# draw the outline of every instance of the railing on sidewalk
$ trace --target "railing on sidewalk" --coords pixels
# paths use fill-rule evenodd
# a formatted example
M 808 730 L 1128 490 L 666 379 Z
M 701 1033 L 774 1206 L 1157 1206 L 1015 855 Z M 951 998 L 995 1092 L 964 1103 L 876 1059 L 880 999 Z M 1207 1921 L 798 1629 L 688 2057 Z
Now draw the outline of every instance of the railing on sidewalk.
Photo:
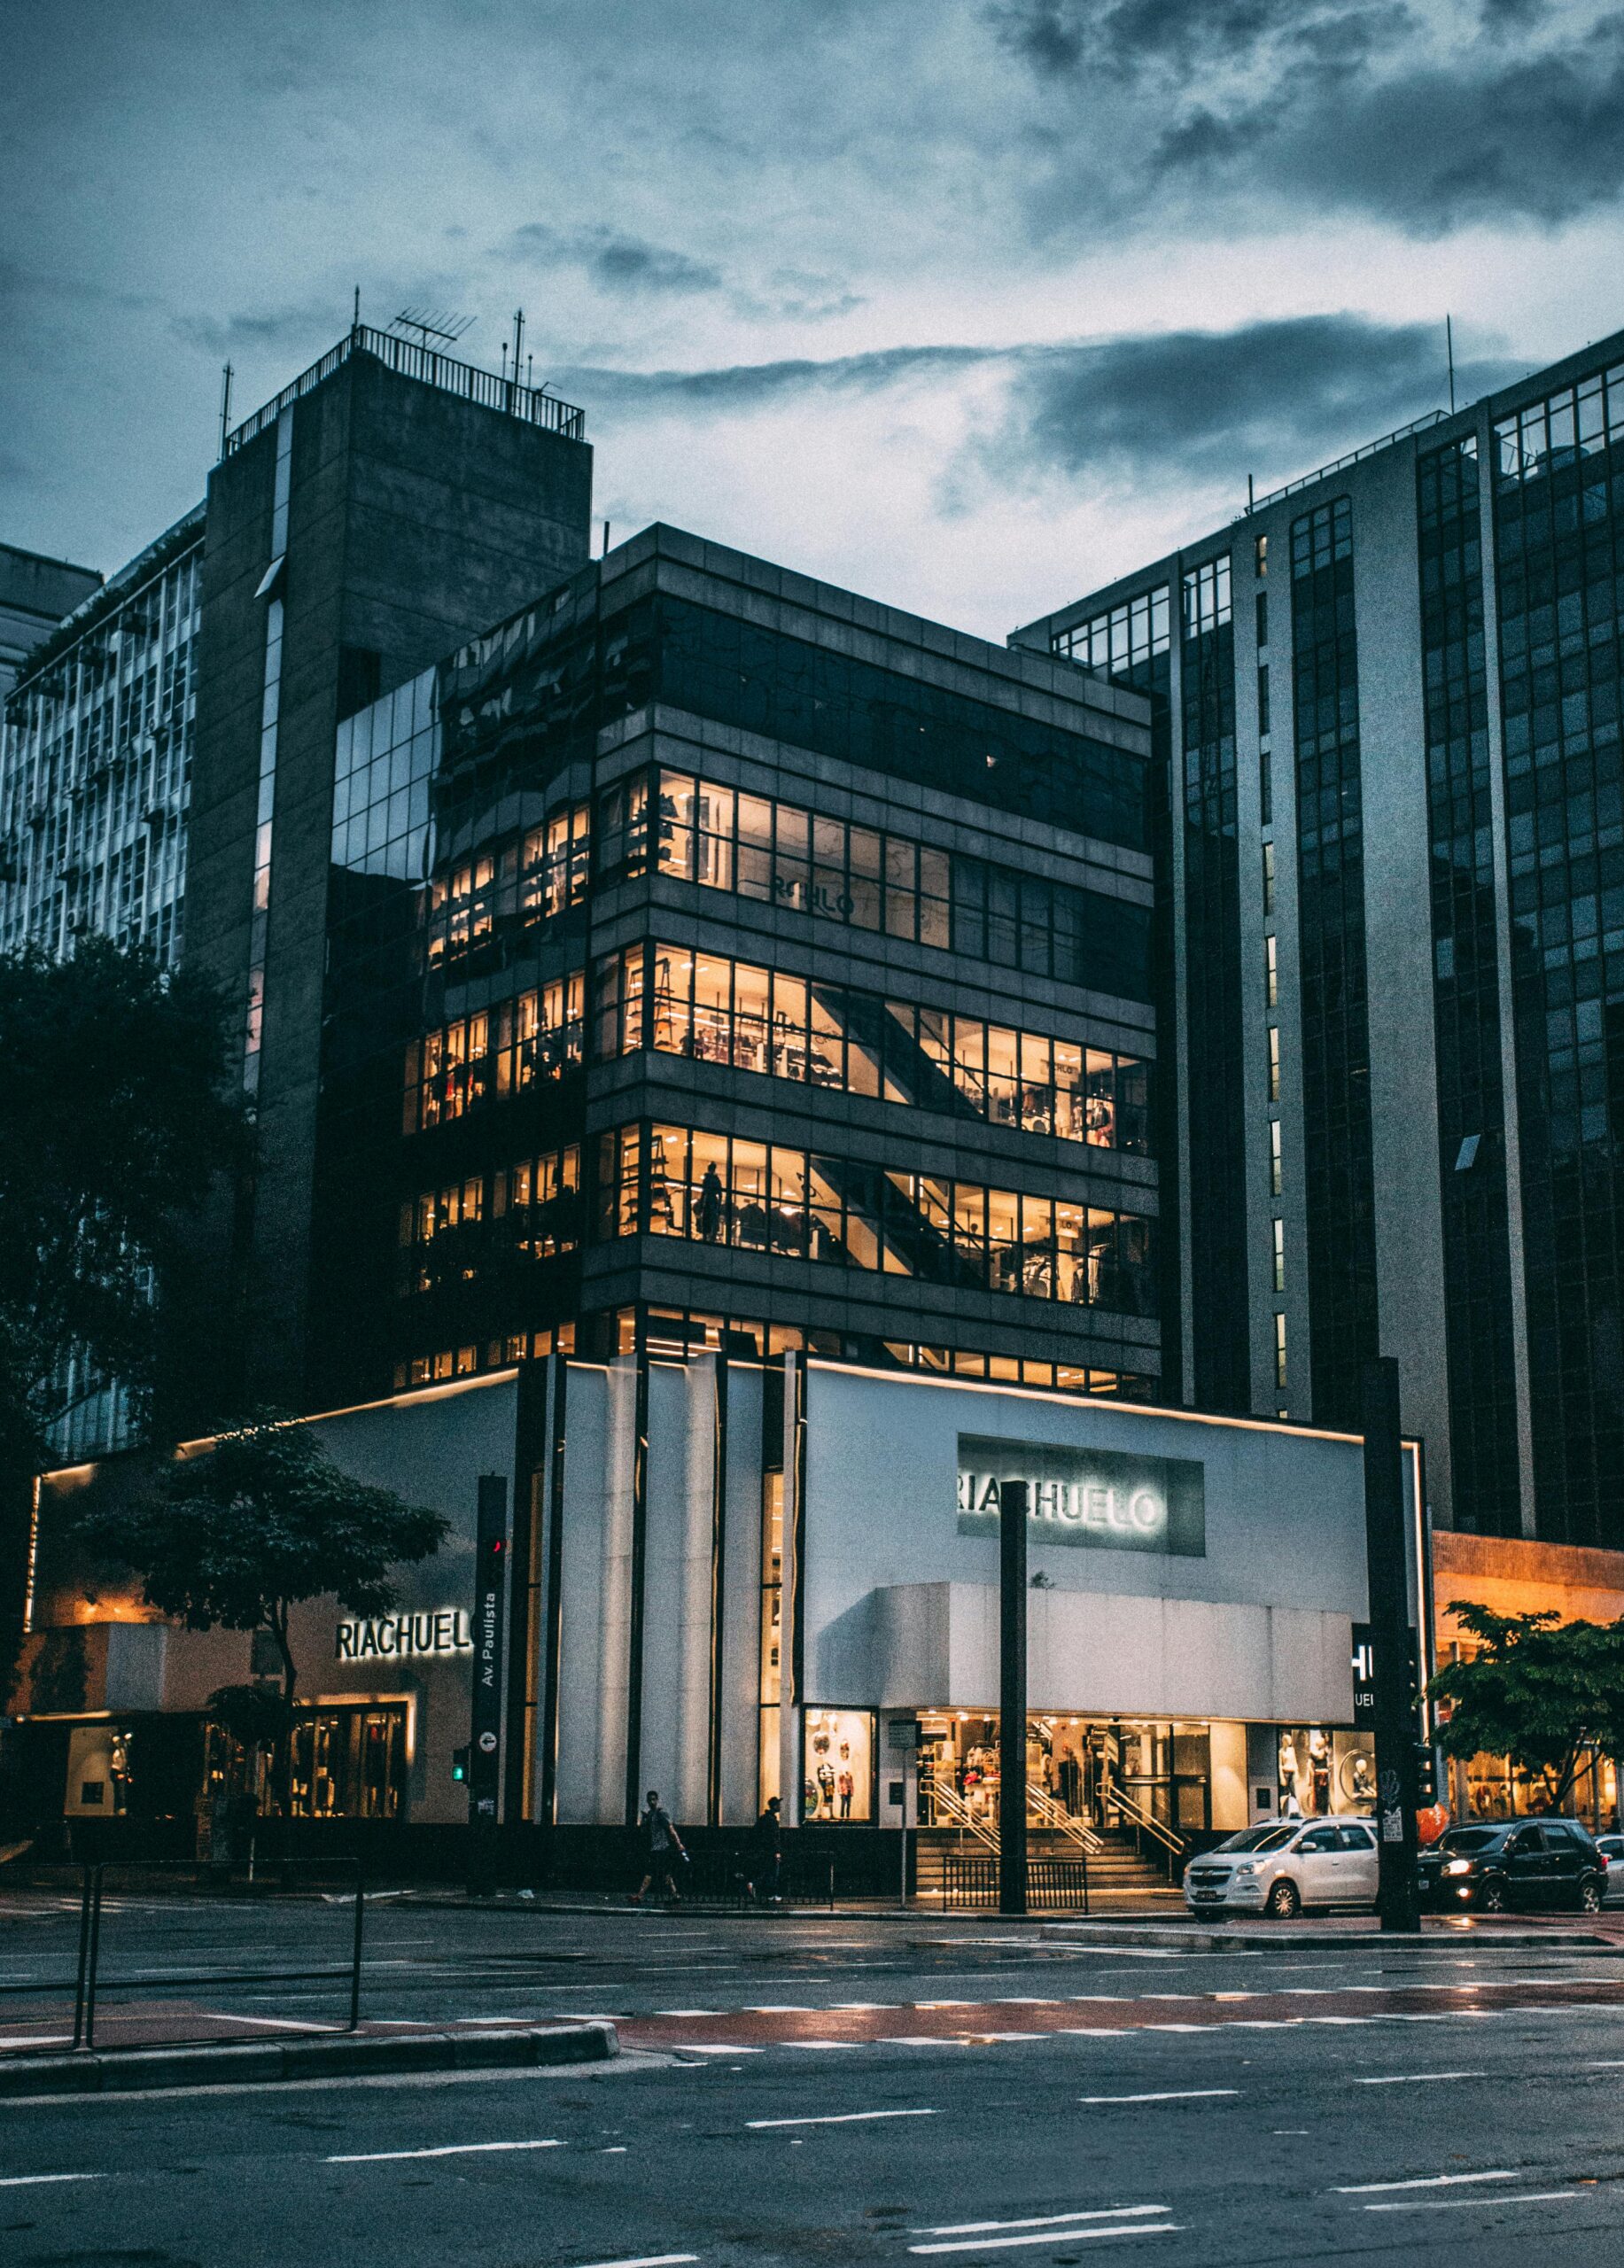
M 675 1876 L 680 1902 L 720 1907 L 740 1911 L 788 1907 L 835 1908 L 836 1891 L 835 1860 L 785 1860 L 773 1872 L 755 1863 L 748 1849 L 734 1853 L 714 1852 L 695 1859 Z
M 1027 1904 L 1030 1910 L 1090 1911 L 1087 1860 L 1084 1856 L 1075 1859 L 1031 1858 L 1027 1865 Z M 945 1909 L 997 1908 L 999 1900 L 998 1862 L 996 1858 L 975 1854 L 947 1853 L 942 1860 L 942 1897 Z
M 0 2059 L 66 2047 L 74 2052 L 96 2052 L 103 1997 L 175 1999 L 177 1988 L 203 1988 L 212 1999 L 247 1986 L 332 1983 L 346 1988 L 346 2020 L 327 2023 L 253 2017 L 252 2036 L 257 2039 L 354 2031 L 360 2023 L 365 1886 L 360 1860 L 338 1859 L 315 1861 L 276 1860 L 274 1872 L 285 1882 L 297 1875 L 337 1875 L 349 1886 L 336 1895 L 353 1905 L 346 1961 L 328 1967 L 221 1969 L 212 1965 L 109 1977 L 103 1976 L 103 1912 L 116 1911 L 119 1891 L 140 1884 L 113 1880 L 113 1906 L 106 1907 L 107 1878 L 150 1876 L 198 1877 L 195 1861 L 100 1861 L 82 1867 L 75 1972 L 72 1987 L 72 2034 L 42 2027 L 66 2023 L 69 1995 L 66 1977 L 54 1986 L 34 1980 L 0 1984 L 4 2007 Z M 229 2013 L 220 2019 L 224 2030 L 175 2038 L 167 2034 L 113 2043 L 115 2047 L 211 2045 L 245 2036 L 231 2031 Z M 30 2002 L 60 2009 L 60 2016 L 28 2014 Z

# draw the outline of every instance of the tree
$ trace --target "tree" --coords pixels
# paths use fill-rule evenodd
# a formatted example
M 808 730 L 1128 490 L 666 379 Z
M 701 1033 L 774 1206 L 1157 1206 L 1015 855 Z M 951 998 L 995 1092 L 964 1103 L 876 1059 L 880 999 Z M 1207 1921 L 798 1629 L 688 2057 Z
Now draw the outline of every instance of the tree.
M 33 945 L 0 956 L 0 1478 L 35 1472 L 48 1460 L 48 1434 L 64 1411 L 63 1381 L 71 1355 L 142 1398 L 151 1394 L 158 1371 L 160 1319 L 153 1292 L 179 1261 L 183 1217 L 200 1203 L 214 1174 L 242 1155 L 242 1117 L 226 1091 L 228 1015 L 215 990 L 198 975 L 163 971 L 152 953 L 89 935 L 62 960 Z
M 175 1460 L 146 1495 L 85 1517 L 79 1533 L 89 1551 L 131 1569 L 140 1577 L 146 1603 L 197 1631 L 217 1627 L 270 1633 L 281 1660 L 284 1722 L 278 1787 L 286 1810 L 291 1754 L 287 1739 L 299 1676 L 290 1639 L 290 1611 L 301 1601 L 330 1594 L 351 1613 L 371 1616 L 386 1612 L 396 1602 L 392 1567 L 423 1560 L 439 1550 L 449 1526 L 438 1513 L 405 1505 L 392 1491 L 355 1481 L 330 1460 L 309 1426 L 270 1413 L 219 1439 L 203 1453 Z
M 1513 1765 L 1542 1780 L 1546 1806 L 1558 1811 L 1569 1795 L 1589 1749 L 1615 1759 L 1624 1755 L 1624 1618 L 1610 1625 L 1563 1621 L 1555 1609 L 1504 1617 L 1476 1603 L 1454 1601 L 1448 1611 L 1480 1643 L 1473 1657 L 1446 1666 L 1430 1682 L 1429 1697 L 1453 1705 L 1438 1732 L 1446 1754 L 1465 1759 L 1483 1753 L 1506 1757 Z

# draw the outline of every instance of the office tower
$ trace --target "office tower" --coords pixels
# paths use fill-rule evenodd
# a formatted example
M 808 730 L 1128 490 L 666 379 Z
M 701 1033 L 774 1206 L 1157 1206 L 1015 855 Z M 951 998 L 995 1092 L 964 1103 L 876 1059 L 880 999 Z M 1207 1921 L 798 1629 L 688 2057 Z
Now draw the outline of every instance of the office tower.
M 339 726 L 324 748 L 331 844 L 307 1397 L 330 1402 L 490 1368 L 554 1348 L 805 1348 L 857 1360 L 1147 1396 L 1160 1371 L 1154 1279 L 1157 1176 L 1148 1126 L 1153 1021 L 1146 704 L 1044 656 L 1000 649 L 666 527 L 651 528 Z M 267 987 L 268 1064 L 276 1008 Z
M 1624 594 L 1624 337 L 1614 336 L 1458 413 L 1438 412 L 1255 502 L 1231 524 L 1014 633 L 1119 682 L 1151 680 L 1168 751 L 1172 945 L 1162 1027 L 1177 1075 L 1178 1200 L 1188 1218 L 1178 1286 L 1187 1402 L 1356 1424 L 1360 1365 L 1379 1348 L 1402 1362 L 1406 1424 L 1425 1433 L 1434 1518 L 1466 1531 L 1624 1546 L 1624 1375 L 1620 1154 L 1624 1125 L 1624 866 L 1617 682 Z

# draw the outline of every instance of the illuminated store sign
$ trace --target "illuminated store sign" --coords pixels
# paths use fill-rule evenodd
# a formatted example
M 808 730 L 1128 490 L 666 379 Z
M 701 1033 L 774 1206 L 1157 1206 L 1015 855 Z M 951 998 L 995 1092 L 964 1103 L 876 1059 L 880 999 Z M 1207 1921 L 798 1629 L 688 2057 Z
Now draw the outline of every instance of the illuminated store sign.
M 335 1635 L 335 1656 L 342 1661 L 379 1658 L 446 1657 L 473 1651 L 468 1612 L 448 1607 L 424 1612 L 338 1622 Z
M 1205 1555 L 1204 1470 L 1200 1461 L 1149 1457 L 1103 1450 L 961 1434 L 959 1438 L 958 1532 L 966 1536 L 993 1537 L 998 1534 L 1000 1484 L 1022 1481 L 1027 1487 L 1029 1542 L 1193 1557 Z

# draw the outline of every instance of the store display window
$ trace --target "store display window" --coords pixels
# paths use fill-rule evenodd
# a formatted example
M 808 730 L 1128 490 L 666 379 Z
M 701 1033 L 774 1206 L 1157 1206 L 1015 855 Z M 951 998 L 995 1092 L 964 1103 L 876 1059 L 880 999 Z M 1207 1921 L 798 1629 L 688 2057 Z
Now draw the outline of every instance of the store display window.
M 1313 1727 L 1281 1727 L 1278 1735 L 1278 1811 L 1282 1818 L 1373 1812 L 1376 1794 L 1373 1754 L 1368 1739 L 1362 1735 Z
M 805 1824 L 872 1823 L 874 1817 L 874 1716 L 866 1712 L 812 1709 L 804 1713 L 803 1820 Z

